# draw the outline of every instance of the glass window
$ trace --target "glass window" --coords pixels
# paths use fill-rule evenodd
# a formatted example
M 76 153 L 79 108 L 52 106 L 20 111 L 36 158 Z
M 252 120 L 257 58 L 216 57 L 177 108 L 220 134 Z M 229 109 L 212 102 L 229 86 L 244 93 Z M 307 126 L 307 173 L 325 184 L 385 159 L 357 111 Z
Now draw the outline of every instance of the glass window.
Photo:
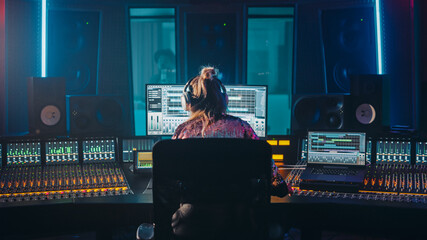
M 132 65 L 133 94 L 134 106 L 135 135 L 146 135 L 146 125 L 145 84 L 152 83 L 157 83 L 161 84 L 168 83 L 176 83 L 176 55 L 175 26 L 175 8 L 133 8 L 129 10 L 130 22 L 130 33 Z
M 292 77 L 293 61 L 294 17 L 294 7 L 249 7 L 248 12 L 247 69 L 247 84 L 252 85 L 268 85 L 268 104 L 267 135 L 290 134 L 291 110 Z

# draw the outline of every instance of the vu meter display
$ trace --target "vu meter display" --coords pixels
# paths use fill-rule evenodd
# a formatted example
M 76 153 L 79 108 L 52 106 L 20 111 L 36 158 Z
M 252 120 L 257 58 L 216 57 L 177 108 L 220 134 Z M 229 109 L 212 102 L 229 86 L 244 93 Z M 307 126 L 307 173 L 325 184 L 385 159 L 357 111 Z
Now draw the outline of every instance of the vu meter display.
M 133 162 L 133 151 L 136 150 L 151 151 L 152 148 L 157 139 L 153 138 L 135 138 L 131 139 L 123 139 L 122 143 L 123 149 L 122 158 L 124 163 L 125 162 Z
M 369 140 L 367 144 L 366 160 L 366 165 L 370 165 L 371 163 L 372 153 L 371 155 L 372 149 L 372 140 Z
M 184 85 L 150 85 L 146 85 L 147 107 L 147 135 L 173 135 L 177 127 L 189 118 L 189 112 L 184 110 L 181 105 L 181 96 L 183 91 Z M 238 117 L 248 122 L 259 137 L 266 137 L 267 95 L 267 86 L 239 86 L 225 85 L 229 101 L 228 104 L 227 114 Z
M 417 142 L 416 145 L 416 164 L 423 164 L 423 165 L 427 164 L 427 142 Z
M 308 145 L 308 140 L 306 139 L 302 139 L 301 142 L 301 161 L 307 161 L 307 157 Z
M 78 162 L 78 142 L 76 141 L 50 141 L 46 143 L 45 147 L 46 151 L 46 163 L 48 164 L 59 163 L 67 163 Z
M 30 164 L 40 164 L 41 162 L 41 147 L 40 142 L 17 142 L 15 143 L 8 143 L 7 146 L 7 165 Z
M 83 141 L 82 145 L 83 151 L 83 162 L 108 162 L 115 161 L 115 141 L 112 139 L 99 139 L 95 140 L 87 140 Z
M 411 142 L 397 139 L 385 139 L 383 140 L 377 141 L 377 146 L 376 163 L 410 163 L 411 153 Z
M 137 166 L 136 164 L 137 169 L 148 169 L 153 167 L 153 163 L 152 152 L 138 152 L 137 155 Z

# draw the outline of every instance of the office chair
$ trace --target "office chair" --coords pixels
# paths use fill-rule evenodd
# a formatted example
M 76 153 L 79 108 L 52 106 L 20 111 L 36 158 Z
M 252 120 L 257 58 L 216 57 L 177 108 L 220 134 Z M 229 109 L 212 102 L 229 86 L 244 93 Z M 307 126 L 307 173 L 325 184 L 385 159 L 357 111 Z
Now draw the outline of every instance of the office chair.
M 271 146 L 264 141 L 241 139 L 211 139 L 202 139 L 166 140 L 156 143 L 153 149 L 153 194 L 155 233 L 155 240 L 164 239 L 266 239 L 266 209 L 270 203 L 271 173 Z

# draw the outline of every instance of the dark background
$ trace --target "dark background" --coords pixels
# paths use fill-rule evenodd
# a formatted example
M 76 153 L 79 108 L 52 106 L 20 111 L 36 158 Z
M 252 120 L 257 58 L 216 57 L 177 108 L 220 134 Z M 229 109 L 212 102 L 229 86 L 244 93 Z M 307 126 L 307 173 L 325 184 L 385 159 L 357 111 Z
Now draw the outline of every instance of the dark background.
M 69 12 L 87 13 L 95 20 L 99 14 L 99 22 L 90 26 L 87 32 L 79 26 L 67 26 L 67 22 L 61 22 L 64 31 L 71 35 L 74 42 L 68 42 L 61 46 L 52 46 L 60 51 L 56 59 L 49 55 L 49 64 L 60 64 L 54 69 L 49 69 L 48 74 L 59 68 L 72 68 L 73 64 L 88 60 L 90 78 L 82 67 L 79 71 L 80 80 L 67 85 L 67 94 L 81 95 L 88 94 L 125 96 L 124 104 L 131 106 L 132 98 L 132 85 L 130 75 L 130 48 L 128 38 L 128 7 L 176 7 L 178 19 L 184 13 L 196 17 L 203 10 L 214 9 L 218 16 L 230 17 L 235 16 L 236 45 L 229 52 L 230 56 L 220 52 L 222 59 L 237 59 L 228 64 L 235 83 L 245 83 L 246 34 L 243 33 L 243 25 L 246 21 L 244 12 L 247 6 L 295 6 L 295 41 L 293 75 L 293 95 L 316 94 L 336 94 L 349 93 L 348 82 L 337 84 L 327 74 L 330 63 L 344 62 L 351 65 L 350 69 L 360 69 L 372 72 L 372 64 L 369 60 L 376 43 L 362 42 L 375 36 L 367 36 L 372 30 L 352 29 L 352 25 L 344 26 L 335 23 L 343 18 L 351 19 L 352 15 L 365 14 L 374 8 L 375 0 L 321 0 L 265 1 L 218 1 L 195 0 L 181 1 L 92 0 L 57 0 L 48 2 L 48 9 Z M 426 53 L 426 17 L 422 14 L 427 8 L 425 1 L 419 0 L 382 0 L 381 6 L 383 34 L 384 72 L 390 75 L 390 115 L 389 124 L 393 130 L 426 132 L 427 128 L 427 85 L 427 77 L 425 71 Z M 27 77 L 41 75 L 40 23 L 41 1 L 35 0 L 0 0 L 0 135 L 19 135 L 26 134 L 28 130 L 27 97 Z M 349 41 L 357 46 L 359 37 L 362 45 L 352 52 L 340 45 L 333 42 L 333 36 L 343 34 L 343 31 L 350 31 Z M 187 79 L 187 67 L 192 67 L 192 63 L 187 61 L 180 55 L 177 62 L 178 80 Z M 126 132 L 133 132 L 133 118 L 127 117 Z M 68 54 L 74 57 L 72 62 L 66 62 L 60 57 Z M 177 21 L 177 31 L 184 31 L 184 21 Z M 178 53 L 185 51 L 183 41 L 177 48 Z M 132 109 L 128 108 L 125 114 L 132 116 Z M 84 45 L 80 45 L 79 35 L 84 39 Z M 346 8 L 347 14 L 342 14 L 341 8 Z

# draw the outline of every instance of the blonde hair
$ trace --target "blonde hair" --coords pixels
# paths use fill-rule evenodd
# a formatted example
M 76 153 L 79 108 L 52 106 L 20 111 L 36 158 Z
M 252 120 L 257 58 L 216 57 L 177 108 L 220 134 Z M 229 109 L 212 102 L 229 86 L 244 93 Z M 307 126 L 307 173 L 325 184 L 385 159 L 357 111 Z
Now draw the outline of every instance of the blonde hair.
M 189 105 L 189 109 L 192 113 L 188 121 L 193 121 L 194 126 L 201 121 L 203 126 L 202 131 L 202 136 L 204 136 L 204 133 L 208 126 L 210 126 L 217 118 L 225 113 L 227 109 L 227 97 L 224 86 L 217 76 L 217 70 L 213 67 L 203 67 L 199 75 L 192 79 L 189 84 L 192 89 L 192 96 L 198 101 L 190 106 Z

